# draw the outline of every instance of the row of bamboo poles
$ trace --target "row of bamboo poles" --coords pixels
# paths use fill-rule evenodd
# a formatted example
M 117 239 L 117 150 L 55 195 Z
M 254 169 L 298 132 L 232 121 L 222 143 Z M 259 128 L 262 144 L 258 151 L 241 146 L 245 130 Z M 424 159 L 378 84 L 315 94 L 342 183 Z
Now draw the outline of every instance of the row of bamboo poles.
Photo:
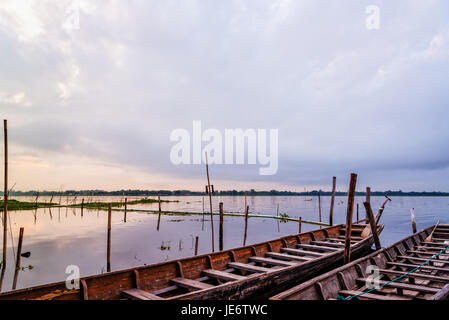
M 6 266 L 7 246 L 8 198 L 9 194 L 8 189 L 8 143 L 7 120 L 4 120 L 4 193 L 3 228 L 3 254 L 2 267 L 4 270 Z M 350 239 L 353 217 L 355 191 L 357 178 L 357 174 L 351 174 L 350 184 L 348 194 L 348 200 L 346 226 L 347 230 L 346 234 L 350 237 L 346 239 L 345 256 L 345 261 L 350 261 Z M 206 193 L 209 197 L 211 232 L 211 238 L 212 252 L 215 251 L 213 210 L 212 199 L 214 192 L 214 185 L 211 184 L 210 179 L 208 160 L 206 152 L 206 174 L 207 178 Z M 378 238 L 376 224 L 370 204 L 370 188 L 367 188 L 365 207 L 367 215 L 363 221 L 369 222 L 376 241 L 376 247 L 380 247 L 380 242 Z M 111 264 L 110 260 L 111 254 L 111 215 L 112 211 L 111 204 L 108 204 L 107 250 L 107 271 L 111 272 Z M 224 242 L 223 238 L 224 230 L 224 216 L 223 203 L 219 202 L 219 250 L 224 250 Z M 333 226 L 333 220 L 336 186 L 336 177 L 333 177 L 332 186 L 332 192 L 329 216 L 329 225 Z M 244 214 L 245 220 L 243 240 L 243 245 L 246 246 L 247 238 L 249 209 L 245 193 L 245 199 Z M 20 228 L 16 262 L 16 274 L 20 267 L 20 257 L 23 240 L 24 229 Z M 158 196 L 159 211 L 157 225 L 157 230 L 160 231 L 161 211 L 161 203 L 160 194 Z M 319 222 L 322 223 L 321 196 L 319 191 L 318 196 L 318 204 Z M 300 216 L 297 221 L 299 226 L 297 231 L 301 234 L 303 221 Z M 127 217 L 127 198 L 125 198 L 124 207 L 124 218 L 125 224 Z M 199 237 L 195 237 L 195 255 L 198 255 L 198 249 Z M 84 199 L 82 199 L 81 206 L 81 216 L 83 216 L 84 206 Z M 359 208 L 357 203 L 357 221 L 359 221 Z M 203 202 L 203 226 L 204 224 L 204 200 Z M 14 289 L 17 280 L 17 276 L 14 277 Z

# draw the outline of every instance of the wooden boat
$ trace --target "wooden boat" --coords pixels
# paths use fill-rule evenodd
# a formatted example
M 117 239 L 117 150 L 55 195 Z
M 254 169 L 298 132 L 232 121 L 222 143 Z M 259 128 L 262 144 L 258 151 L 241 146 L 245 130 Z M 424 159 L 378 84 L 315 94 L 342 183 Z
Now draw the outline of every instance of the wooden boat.
M 244 247 L 187 258 L 82 278 L 80 282 L 80 289 L 68 290 L 64 282 L 7 292 L 0 294 L 0 299 L 40 299 L 57 300 L 68 299 L 95 300 L 118 299 L 153 300 L 177 299 L 188 300 L 223 299 L 240 299 L 267 298 L 291 286 L 338 266 L 344 259 L 345 224 L 296 235 L 287 236 L 274 240 Z M 360 237 L 365 225 L 355 224 L 352 229 L 351 238 L 351 248 L 353 256 L 359 256 L 369 253 L 373 244 L 373 236 Z M 383 225 L 378 225 L 379 232 L 383 231 Z
M 272 300 L 349 300 L 353 299 L 360 300 L 410 300 L 414 299 L 435 300 L 447 299 L 449 295 L 449 225 L 437 225 L 415 234 L 389 247 L 379 251 L 285 291 L 269 299 Z M 378 283 L 372 287 L 373 275 L 366 269 L 370 266 L 377 266 L 379 273 Z M 432 259 L 430 263 L 426 263 L 429 259 Z

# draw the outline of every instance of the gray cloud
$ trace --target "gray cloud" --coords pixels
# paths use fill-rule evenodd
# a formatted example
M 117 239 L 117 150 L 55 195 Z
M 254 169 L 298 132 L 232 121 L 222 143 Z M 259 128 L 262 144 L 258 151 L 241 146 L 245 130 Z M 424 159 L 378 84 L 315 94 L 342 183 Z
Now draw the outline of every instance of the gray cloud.
M 449 94 L 445 85 L 449 71 L 449 4 L 445 1 L 378 1 L 381 11 L 381 30 L 369 31 L 365 28 L 365 9 L 372 1 L 246 1 L 80 1 L 80 29 L 69 31 L 62 29 L 67 2 L 41 1 L 31 9 L 11 8 L 13 0 L 0 5 L 0 108 L 10 122 L 13 142 L 29 148 L 81 155 L 192 179 L 202 177 L 204 168 L 195 166 L 174 166 L 169 162 L 170 132 L 177 128 L 191 129 L 193 120 L 202 120 L 204 127 L 218 128 L 279 128 L 279 173 L 272 177 L 258 177 L 258 166 L 232 166 L 214 167 L 215 178 L 239 181 L 258 181 L 292 187 L 304 185 L 327 185 L 330 177 L 356 171 L 383 187 L 440 189 L 449 190 L 447 181 L 449 128 L 447 124 Z M 1 98 L 3 93 L 8 96 L 22 92 L 26 95 L 22 103 L 12 104 Z

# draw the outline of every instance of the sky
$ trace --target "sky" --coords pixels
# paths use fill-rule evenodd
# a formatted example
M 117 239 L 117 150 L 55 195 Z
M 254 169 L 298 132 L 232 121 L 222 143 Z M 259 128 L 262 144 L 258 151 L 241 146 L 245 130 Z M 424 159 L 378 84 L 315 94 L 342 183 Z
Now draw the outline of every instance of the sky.
M 0 0 L 0 115 L 8 121 L 10 173 L 9 183 L 17 190 L 102 189 L 182 189 L 203 190 L 206 183 L 205 165 L 188 164 L 174 165 L 169 154 L 175 144 L 169 137 L 178 128 L 192 132 L 193 121 L 201 121 L 203 129 L 276 129 L 278 133 L 278 169 L 275 175 L 260 175 L 258 164 L 226 165 L 211 164 L 210 173 L 215 189 L 297 190 L 330 189 L 333 176 L 337 176 L 338 189 L 347 189 L 350 172 L 359 174 L 358 189 L 369 186 L 374 190 L 449 191 L 449 107 L 449 2 L 445 0 L 332 1 L 326 0 L 208 0 L 98 0 L 62 1 Z M 367 28 L 367 6 L 378 7 L 379 28 Z

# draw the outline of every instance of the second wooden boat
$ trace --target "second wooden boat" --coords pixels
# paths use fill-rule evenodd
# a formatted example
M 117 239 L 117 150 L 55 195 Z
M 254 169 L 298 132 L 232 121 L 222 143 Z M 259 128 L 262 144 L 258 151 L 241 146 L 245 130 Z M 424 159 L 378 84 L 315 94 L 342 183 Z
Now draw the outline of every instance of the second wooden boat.
M 12 299 L 59 300 L 63 299 L 82 300 L 133 299 L 138 300 L 161 300 L 168 299 L 191 300 L 221 299 L 225 300 L 267 298 L 291 286 L 311 278 L 321 273 L 332 269 L 342 263 L 344 255 L 345 224 L 281 238 L 244 247 L 151 265 L 82 278 L 79 289 L 69 290 L 64 282 L 57 283 L 19 290 L 0 294 L 0 299 Z M 370 251 L 374 241 L 372 235 L 361 237 L 366 225 L 356 224 L 352 226 L 351 239 L 351 248 L 353 257 L 362 256 Z M 383 229 L 383 225 L 378 225 L 379 234 Z
M 387 248 L 383 249 L 328 273 L 324 274 L 302 284 L 287 290 L 271 298 L 270 300 L 409 300 L 417 299 L 428 300 L 441 300 L 449 298 L 449 225 L 437 225 L 409 237 Z

